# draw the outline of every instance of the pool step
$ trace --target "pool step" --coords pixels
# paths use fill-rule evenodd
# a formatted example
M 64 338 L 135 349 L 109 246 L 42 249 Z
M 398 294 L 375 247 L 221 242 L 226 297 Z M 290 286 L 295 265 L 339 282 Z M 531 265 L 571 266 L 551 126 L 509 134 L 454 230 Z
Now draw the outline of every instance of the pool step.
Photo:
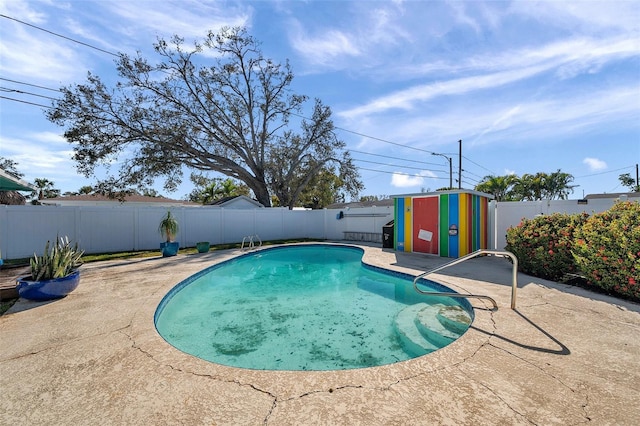
M 462 335 L 466 330 L 471 322 L 471 318 L 465 310 L 457 306 L 449 306 L 441 304 L 434 304 L 418 303 L 408 306 L 398 313 L 394 322 L 395 328 L 406 352 L 416 356 L 428 353 L 447 345 Z
M 428 305 L 418 311 L 414 320 L 417 328 L 424 337 L 438 347 L 442 347 L 449 344 L 459 337 L 461 333 L 453 332 L 442 324 L 438 317 L 440 312 L 447 306 L 440 304 L 435 304 L 433 305 Z
M 413 356 L 420 356 L 434 351 L 439 348 L 425 338 L 417 327 L 415 323 L 416 318 L 419 311 L 428 305 L 424 303 L 417 303 L 419 304 L 409 305 L 398 313 L 394 321 L 394 326 L 402 344 L 404 351 Z
M 439 322 L 446 328 L 459 336 L 465 333 L 471 324 L 472 319 L 469 313 L 461 307 L 456 305 L 448 306 L 443 305 L 443 306 L 438 312 L 436 316 Z

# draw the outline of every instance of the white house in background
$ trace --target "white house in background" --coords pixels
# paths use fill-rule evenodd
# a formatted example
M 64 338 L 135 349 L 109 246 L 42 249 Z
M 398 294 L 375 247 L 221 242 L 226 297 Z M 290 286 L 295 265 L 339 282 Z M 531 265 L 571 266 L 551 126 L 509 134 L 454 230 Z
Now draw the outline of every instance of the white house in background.
M 248 209 L 265 208 L 262 204 L 255 200 L 243 195 L 238 196 L 224 197 L 209 204 L 207 206 L 224 208 L 227 209 Z
M 614 193 L 594 194 L 590 194 L 585 197 L 586 200 L 605 199 L 616 199 L 632 201 L 640 200 L 640 192 L 628 192 L 626 193 Z
M 44 199 L 40 201 L 42 205 L 67 206 L 114 206 L 121 205 L 151 207 L 201 207 L 201 204 L 188 201 L 179 200 L 175 200 L 163 197 L 153 197 L 138 195 L 129 195 L 124 197 L 124 202 L 117 199 L 113 199 L 103 195 L 93 194 L 84 194 L 78 195 Z

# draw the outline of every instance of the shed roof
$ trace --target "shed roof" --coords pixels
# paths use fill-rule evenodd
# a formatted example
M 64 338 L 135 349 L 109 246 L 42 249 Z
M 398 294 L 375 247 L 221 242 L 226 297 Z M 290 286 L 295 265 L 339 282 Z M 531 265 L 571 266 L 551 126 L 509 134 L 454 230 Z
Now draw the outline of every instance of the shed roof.
M 415 193 L 407 194 L 391 195 L 390 198 L 398 198 L 427 196 L 431 196 L 445 194 L 469 194 L 476 195 L 492 199 L 495 197 L 491 194 L 467 189 L 455 189 L 451 190 L 447 190 L 431 192 L 423 193 Z

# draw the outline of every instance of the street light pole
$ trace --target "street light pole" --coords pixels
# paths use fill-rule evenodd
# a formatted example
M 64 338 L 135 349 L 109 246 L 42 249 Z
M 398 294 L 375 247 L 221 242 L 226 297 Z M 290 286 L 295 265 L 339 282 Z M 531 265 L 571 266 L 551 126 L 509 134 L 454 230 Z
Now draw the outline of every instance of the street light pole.
M 452 158 L 447 156 L 446 155 L 433 152 L 430 154 L 441 156 L 447 159 L 449 163 L 449 174 L 450 180 L 449 189 L 453 189 L 452 184 Z

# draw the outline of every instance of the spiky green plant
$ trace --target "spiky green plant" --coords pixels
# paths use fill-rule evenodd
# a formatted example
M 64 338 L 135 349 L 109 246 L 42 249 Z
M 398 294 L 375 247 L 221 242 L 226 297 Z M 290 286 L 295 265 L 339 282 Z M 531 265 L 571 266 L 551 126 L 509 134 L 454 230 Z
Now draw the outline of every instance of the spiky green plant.
M 171 242 L 174 238 L 179 230 L 179 225 L 177 220 L 174 215 L 173 217 L 170 210 L 168 211 L 161 221 L 158 229 L 161 235 L 166 237 L 166 242 Z
M 81 258 L 84 252 L 78 249 L 78 243 L 72 246 L 67 236 L 57 239 L 55 244 L 51 245 L 49 240 L 46 244 L 43 256 L 37 256 L 34 252 L 34 257 L 30 259 L 31 273 L 32 280 L 37 281 L 62 278 L 70 274 L 82 264 Z

